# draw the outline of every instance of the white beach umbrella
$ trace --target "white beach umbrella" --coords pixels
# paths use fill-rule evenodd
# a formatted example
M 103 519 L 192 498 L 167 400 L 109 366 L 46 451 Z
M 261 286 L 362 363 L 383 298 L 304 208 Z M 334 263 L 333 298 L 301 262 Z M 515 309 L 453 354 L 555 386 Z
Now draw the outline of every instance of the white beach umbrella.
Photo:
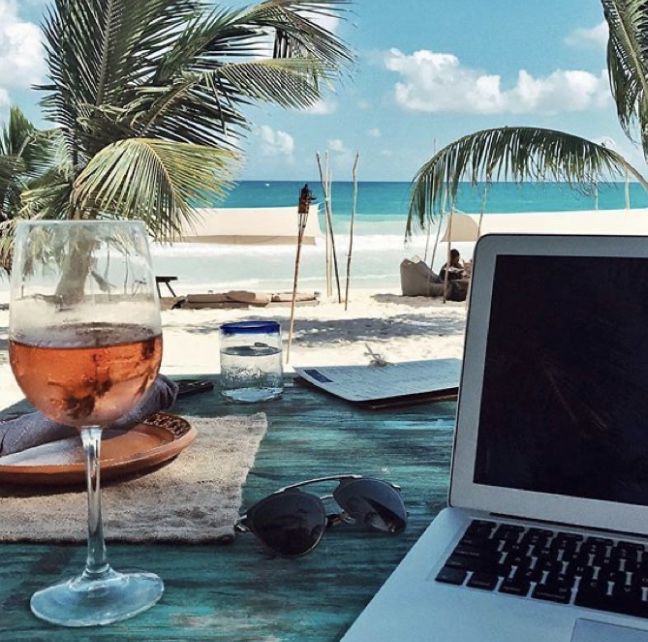
M 296 245 L 299 232 L 299 217 L 297 207 L 255 208 L 207 208 L 199 209 L 191 221 L 184 224 L 180 235 L 173 240 L 178 242 L 247 245 Z M 306 245 L 316 245 L 316 239 L 322 237 L 316 205 L 308 220 L 304 231 L 302 243 Z
M 612 210 L 585 211 L 490 214 L 483 215 L 480 230 L 479 215 L 474 215 L 454 213 L 451 227 L 447 226 L 441 242 L 475 242 L 482 235 L 493 233 L 526 234 L 575 234 L 648 236 L 648 208 L 638 208 L 629 210 L 622 209 Z

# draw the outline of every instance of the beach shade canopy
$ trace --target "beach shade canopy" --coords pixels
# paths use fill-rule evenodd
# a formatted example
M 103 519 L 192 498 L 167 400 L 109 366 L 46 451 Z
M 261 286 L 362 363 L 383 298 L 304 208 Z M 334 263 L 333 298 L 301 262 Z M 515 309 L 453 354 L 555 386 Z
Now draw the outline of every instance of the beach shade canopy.
M 299 217 L 297 207 L 256 208 L 207 208 L 197 209 L 191 221 L 185 222 L 180 235 L 175 238 L 175 242 L 228 244 L 243 245 L 296 245 L 299 227 Z M 317 205 L 311 205 L 302 243 L 315 246 L 317 237 L 321 237 Z
M 487 214 L 482 216 L 481 230 L 479 226 L 479 215 L 456 213 L 452 215 L 451 235 L 449 232 L 449 214 L 446 218 L 446 227 L 441 242 L 475 242 L 479 236 L 496 233 L 507 234 L 572 234 L 648 236 L 648 209 L 642 208 L 629 209 L 582 211 Z
M 450 215 L 446 216 L 446 229 L 441 241 L 448 242 L 474 241 L 485 234 L 606 234 L 624 236 L 648 236 L 648 209 L 635 209 L 626 210 L 591 210 L 579 212 L 526 212 L 522 214 L 484 214 L 479 229 L 479 214 L 460 214 L 456 212 L 452 215 L 452 229 L 449 235 Z

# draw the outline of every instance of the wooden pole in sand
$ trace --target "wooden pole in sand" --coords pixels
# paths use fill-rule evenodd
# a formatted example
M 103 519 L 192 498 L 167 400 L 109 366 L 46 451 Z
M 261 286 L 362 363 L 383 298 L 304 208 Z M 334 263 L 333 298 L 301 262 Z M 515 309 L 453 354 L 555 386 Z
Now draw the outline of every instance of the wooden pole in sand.
M 342 303 L 341 289 L 340 284 L 338 264 L 336 252 L 335 241 L 332 220 L 332 216 L 330 198 L 330 183 L 327 184 L 323 170 L 320 156 L 318 152 L 316 155 L 322 186 L 325 193 L 325 207 L 327 223 L 330 235 L 333 265 L 335 273 L 338 297 L 338 303 Z
M 330 163 L 330 156 L 328 152 L 326 152 L 325 173 L 326 177 L 327 191 L 330 216 L 326 216 L 327 221 L 328 237 L 328 259 L 329 263 L 328 267 L 329 275 L 329 296 L 333 296 L 333 222 L 332 201 L 333 197 L 332 190 L 332 169 Z
M 488 186 L 486 185 L 482 194 L 480 213 L 479 220 L 478 219 L 477 241 L 480 238 L 484 215 L 486 207 L 488 194 Z
M 325 267 L 326 297 L 332 297 L 332 280 L 331 249 L 330 238 L 329 219 L 326 213 L 328 210 L 328 204 L 330 200 L 330 195 L 329 188 L 330 184 L 329 163 L 328 151 L 324 156 L 324 169 L 320 169 L 320 177 L 322 189 L 324 197 L 324 210 L 325 214 L 324 218 L 325 238 Z M 320 160 L 319 153 L 316 153 L 318 165 L 320 167 Z
M 482 197 L 480 213 L 478 224 L 477 237 L 476 241 L 478 241 L 481 235 L 482 224 L 487 202 L 488 190 L 488 185 L 486 185 L 483 192 Z M 466 309 L 468 309 L 472 286 L 473 278 L 472 268 L 471 270 L 470 277 L 468 284 L 467 293 L 466 297 L 465 304 Z M 472 265 L 474 266 L 474 252 L 473 255 L 473 261 Z
M 429 249 L 429 245 L 431 237 L 431 226 L 428 226 L 428 229 L 424 254 L 424 260 L 423 258 L 424 263 L 427 263 L 427 258 Z M 433 141 L 433 156 L 436 155 L 436 138 Z M 438 233 L 437 235 L 437 244 L 438 242 Z
M 297 244 L 294 273 L 290 318 L 289 333 L 286 357 L 286 363 L 289 363 L 290 357 L 290 353 L 294 330 L 295 311 L 301 253 L 302 245 L 307 222 L 310 204 L 312 200 L 312 194 L 306 183 L 300 192 L 298 211 L 298 227 Z
M 331 183 L 331 173 L 329 163 L 329 155 L 326 151 L 324 165 L 324 174 L 322 186 L 325 194 L 325 217 L 326 239 L 326 269 L 327 291 L 327 297 L 332 297 L 333 287 L 332 281 L 333 279 L 332 262 L 331 239 L 330 219 L 327 214 L 331 197 L 330 191 Z
M 444 192 L 441 210 L 441 215 L 439 219 L 439 226 L 437 230 L 437 233 L 430 263 L 430 269 L 433 270 L 434 261 L 438 247 L 440 237 L 441 227 L 441 222 L 442 218 L 445 213 L 447 202 L 447 192 Z
M 443 303 L 445 304 L 447 301 L 448 286 L 449 278 L 449 270 L 451 262 L 451 252 L 452 232 L 452 228 L 454 207 L 451 206 L 449 218 L 448 229 L 448 242 L 446 264 L 446 268 L 444 276 Z
M 424 254 L 424 260 L 423 258 L 424 263 L 427 263 L 427 259 L 429 248 L 430 241 L 431 237 L 431 226 L 428 226 L 428 228 L 426 242 Z
M 359 153 L 356 154 L 352 170 L 353 191 L 352 189 L 352 205 L 350 229 L 349 242 L 349 247 L 347 259 L 346 274 L 345 301 L 345 311 L 347 311 L 348 307 L 351 262 L 352 256 L 353 243 L 354 225 L 357 206 L 357 167 L 359 159 Z
M 628 172 L 626 172 L 625 177 L 625 206 L 626 210 L 630 209 L 630 185 L 629 176 Z

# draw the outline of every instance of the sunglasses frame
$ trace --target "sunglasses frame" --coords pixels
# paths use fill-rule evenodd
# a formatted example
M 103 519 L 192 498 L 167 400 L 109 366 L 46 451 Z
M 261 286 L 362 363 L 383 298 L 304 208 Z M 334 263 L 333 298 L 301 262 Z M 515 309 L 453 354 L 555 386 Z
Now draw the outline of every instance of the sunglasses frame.
M 245 523 L 249 515 L 255 507 L 273 497 L 304 486 L 327 481 L 339 481 L 340 483 L 337 488 L 346 481 L 368 480 L 380 482 L 387 485 L 397 492 L 400 497 L 401 491 L 401 487 L 394 483 L 387 481 L 356 474 L 337 474 L 302 481 L 280 488 L 254 503 L 244 514 L 240 516 L 234 526 L 235 532 L 242 533 L 250 532 L 254 533 L 253 529 Z M 325 530 L 329 527 L 333 525 L 345 522 L 354 522 L 353 518 L 341 507 L 342 511 L 338 513 L 333 513 L 327 514 L 324 509 L 325 523 L 325 528 L 321 535 L 317 540 L 309 549 L 298 555 L 290 557 L 298 557 L 311 552 L 318 545 Z M 322 501 L 326 499 L 334 498 L 333 494 L 322 496 L 318 496 L 312 493 L 306 493 L 316 499 L 323 505 Z

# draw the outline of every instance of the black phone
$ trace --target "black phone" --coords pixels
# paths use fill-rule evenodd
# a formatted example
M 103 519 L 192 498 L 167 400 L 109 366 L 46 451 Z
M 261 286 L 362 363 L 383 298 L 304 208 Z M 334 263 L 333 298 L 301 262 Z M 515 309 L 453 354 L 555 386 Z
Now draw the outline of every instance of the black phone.
M 180 380 L 176 380 L 178 387 L 178 397 L 188 396 L 191 395 L 212 390 L 214 388 L 214 384 L 210 381 L 206 380 L 192 379 L 184 379 Z

